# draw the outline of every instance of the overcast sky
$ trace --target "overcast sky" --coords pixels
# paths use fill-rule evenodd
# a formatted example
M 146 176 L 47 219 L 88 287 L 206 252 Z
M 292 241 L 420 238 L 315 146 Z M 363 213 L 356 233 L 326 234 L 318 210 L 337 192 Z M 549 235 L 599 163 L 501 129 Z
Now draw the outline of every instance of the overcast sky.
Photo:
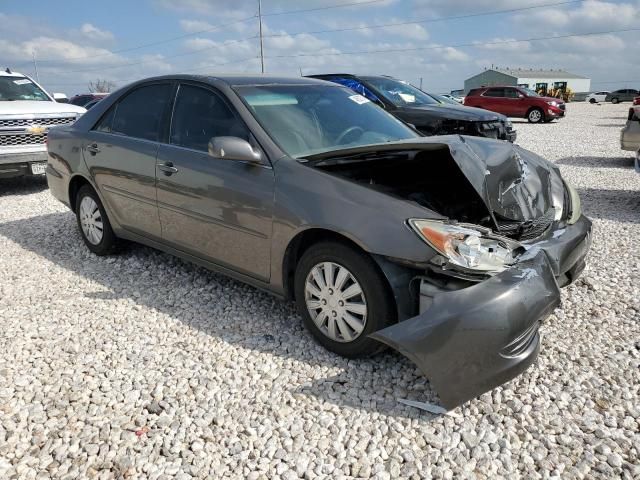
M 392 75 L 418 84 L 422 76 L 425 91 L 441 92 L 462 87 L 464 79 L 492 65 L 516 68 L 560 68 L 592 78 L 592 89 L 640 88 L 640 0 L 563 2 L 556 0 L 360 0 L 362 5 L 337 8 L 326 8 L 359 0 L 262 0 L 265 63 L 267 73 L 300 74 L 347 72 Z M 48 90 L 73 94 L 86 91 L 88 81 L 100 78 L 121 85 L 143 77 L 169 73 L 260 72 L 257 9 L 258 0 L 111 0 L 102 2 L 23 0 L 0 3 L 0 65 L 33 75 L 32 53 L 36 56 L 40 80 Z M 518 40 L 609 31 L 616 33 L 513 43 Z M 316 8 L 312 11 L 282 14 L 287 11 Z M 505 11 L 535 6 L 529 10 Z

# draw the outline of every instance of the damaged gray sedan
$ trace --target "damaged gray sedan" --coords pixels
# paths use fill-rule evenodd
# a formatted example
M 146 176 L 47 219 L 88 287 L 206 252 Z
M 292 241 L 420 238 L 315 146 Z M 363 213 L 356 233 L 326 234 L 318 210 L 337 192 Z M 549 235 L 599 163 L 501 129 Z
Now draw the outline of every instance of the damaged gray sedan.
M 464 136 L 424 137 L 360 95 L 338 85 L 304 78 L 182 76 L 159 77 L 134 83 L 107 97 L 73 124 L 49 131 L 47 177 L 52 194 L 74 210 L 84 243 L 99 256 L 113 252 L 121 238 L 152 246 L 296 301 L 307 329 L 329 350 L 348 357 L 369 356 L 389 346 L 410 358 L 426 374 L 445 407 L 450 409 L 516 376 L 534 361 L 540 348 L 539 325 L 560 302 L 559 288 L 572 282 L 582 271 L 590 244 L 591 222 L 582 215 L 578 193 L 564 181 L 556 167 L 531 152 L 505 142 Z

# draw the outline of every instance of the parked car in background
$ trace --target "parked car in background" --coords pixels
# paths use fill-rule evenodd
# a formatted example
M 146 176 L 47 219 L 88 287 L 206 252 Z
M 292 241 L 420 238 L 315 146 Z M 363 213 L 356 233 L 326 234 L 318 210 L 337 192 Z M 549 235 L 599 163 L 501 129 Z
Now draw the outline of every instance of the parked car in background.
M 444 97 L 453 101 L 457 103 L 462 104 L 464 99 L 464 97 L 462 97 L 454 96 L 450 94 L 441 94 L 440 96 Z
M 597 92 L 593 92 L 589 94 L 585 97 L 585 101 L 586 101 L 593 104 L 594 103 L 604 102 L 606 98 L 606 96 L 611 92 L 607 91 L 599 91 Z
M 437 94 L 429 93 L 427 94 L 431 96 L 441 103 L 453 105 L 460 105 L 460 103 L 455 100 L 454 100 L 448 96 Z
M 75 121 L 86 110 L 78 106 L 56 102 L 54 98 L 57 94 L 50 95 L 36 82 L 26 75 L 8 70 L 0 72 L 0 178 L 4 178 L 28 175 L 40 175 L 45 173 L 47 154 L 45 145 L 49 129 L 55 126 L 69 124 Z
M 83 94 L 78 94 L 72 97 L 69 102 L 75 105 L 84 106 L 90 102 L 104 98 L 110 94 L 108 93 L 87 93 Z
M 622 128 L 620 137 L 621 143 L 621 149 L 629 151 L 635 151 L 640 149 L 640 105 L 638 106 L 634 106 L 629 109 L 626 125 Z
M 346 86 L 383 108 L 401 120 L 414 126 L 417 130 L 426 135 L 458 134 L 487 137 L 514 142 L 517 135 L 511 123 L 506 117 L 484 110 L 468 108 L 461 105 L 442 102 L 406 82 L 387 76 L 357 76 L 349 74 L 323 74 L 308 76 L 312 78 L 320 79 Z
M 83 106 L 87 110 L 91 109 L 92 108 L 103 99 L 99 98 L 97 99 L 92 100 Z
M 458 136 L 424 137 L 362 96 L 343 86 L 306 78 L 177 75 L 141 80 L 107 97 L 74 124 L 51 130 L 47 176 L 51 193 L 74 211 L 85 245 L 98 256 L 112 252 L 118 238 L 137 241 L 222 272 L 283 297 L 295 299 L 304 323 L 318 342 L 331 351 L 351 358 L 375 354 L 386 344 L 408 356 L 424 371 L 446 409 L 456 406 L 518 375 L 534 361 L 540 348 L 539 325 L 560 302 L 559 286 L 570 284 L 582 271 L 590 244 L 591 222 L 582 214 L 578 194 L 561 176 L 558 167 L 533 153 L 504 141 Z
M 629 101 L 633 101 L 635 97 L 637 97 L 640 93 L 638 90 L 632 89 L 622 89 L 611 92 L 606 96 L 605 101 L 610 102 L 616 104 L 622 102 Z
M 509 86 L 492 86 L 473 89 L 465 96 L 464 105 L 498 112 L 509 117 L 525 118 L 531 123 L 549 122 L 565 116 L 566 106 L 564 101 L 558 98 L 542 96 L 532 90 L 521 87 Z

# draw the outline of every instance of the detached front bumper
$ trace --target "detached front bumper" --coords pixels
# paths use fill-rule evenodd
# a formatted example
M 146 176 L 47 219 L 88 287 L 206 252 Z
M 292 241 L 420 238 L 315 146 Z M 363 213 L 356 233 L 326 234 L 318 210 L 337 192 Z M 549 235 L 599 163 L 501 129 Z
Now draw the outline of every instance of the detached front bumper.
M 584 216 L 577 223 L 557 232 L 553 238 L 531 245 L 529 249 L 514 266 L 477 284 L 455 291 L 434 290 L 429 283 L 421 286 L 421 306 L 419 315 L 374 333 L 371 337 L 395 349 L 413 361 L 429 380 L 445 408 L 451 409 L 517 376 L 535 361 L 540 347 L 539 325 L 560 303 L 559 283 L 568 283 L 577 277 L 584 267 L 584 260 L 590 245 L 591 222 Z

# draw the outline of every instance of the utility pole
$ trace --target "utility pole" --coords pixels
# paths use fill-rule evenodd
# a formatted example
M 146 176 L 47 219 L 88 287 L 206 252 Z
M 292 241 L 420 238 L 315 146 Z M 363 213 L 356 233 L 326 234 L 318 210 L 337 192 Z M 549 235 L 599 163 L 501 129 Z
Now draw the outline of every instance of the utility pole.
M 264 60 L 263 37 L 262 28 L 261 1 L 261 0 L 258 0 L 258 7 L 259 27 L 260 49 L 261 68 L 261 72 L 264 74 L 265 73 Z
M 35 50 L 32 50 L 32 56 L 34 68 L 36 79 L 37 82 L 40 83 L 39 78 L 35 53 Z
M 420 85 L 419 89 L 422 90 L 423 82 L 423 77 L 420 77 Z

